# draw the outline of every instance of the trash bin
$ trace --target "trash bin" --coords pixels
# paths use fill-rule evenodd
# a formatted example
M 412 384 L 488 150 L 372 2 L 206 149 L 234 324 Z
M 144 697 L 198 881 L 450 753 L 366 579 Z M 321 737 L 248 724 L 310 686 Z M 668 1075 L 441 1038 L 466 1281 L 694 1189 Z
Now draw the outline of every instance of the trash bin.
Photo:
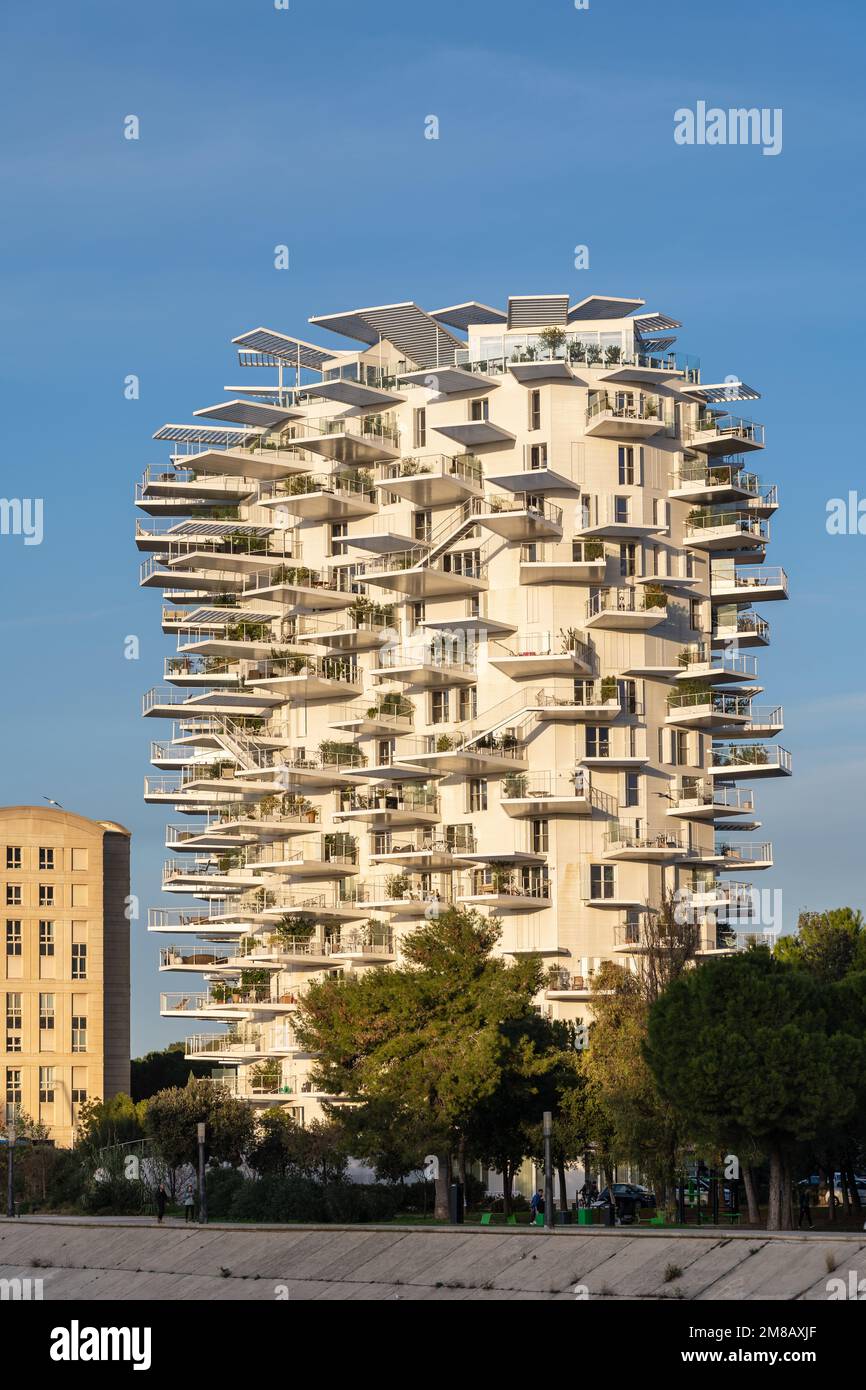
M 464 1190 L 461 1183 L 452 1183 L 449 1187 L 449 1220 L 451 1224 L 464 1224 Z
M 555 1213 L 555 1224 L 560 1225 L 572 1225 L 572 1212 L 569 1210 L 560 1210 Z

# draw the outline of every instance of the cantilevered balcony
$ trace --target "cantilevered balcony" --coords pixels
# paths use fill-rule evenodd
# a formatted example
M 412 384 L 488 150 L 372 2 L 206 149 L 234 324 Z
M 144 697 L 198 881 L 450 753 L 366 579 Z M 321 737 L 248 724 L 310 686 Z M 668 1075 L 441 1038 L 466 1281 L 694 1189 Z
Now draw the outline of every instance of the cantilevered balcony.
M 725 503 L 748 503 L 761 497 L 761 483 L 757 475 L 744 471 L 742 462 L 710 463 L 705 459 L 685 461 L 677 472 L 671 476 L 669 496 L 674 499 L 701 506 L 714 506 Z
M 732 743 L 728 744 L 713 744 L 707 770 L 709 777 L 718 777 L 724 780 L 742 777 L 759 778 L 789 776 L 792 770 L 791 752 L 777 744 L 754 744 Z
M 682 682 L 692 682 L 699 680 L 703 683 L 715 685 L 755 680 L 757 673 L 757 663 L 755 658 L 729 648 L 717 649 L 716 644 L 696 643 L 683 648 L 678 657 L 679 670 L 676 679 Z
M 627 587 L 601 589 L 591 596 L 585 607 L 584 627 L 588 629 L 607 629 L 621 631 L 645 631 L 661 625 L 667 619 L 668 595 L 660 588 L 645 587 L 639 590 Z
M 243 855 L 226 854 L 221 856 L 204 856 L 189 862 L 177 859 L 166 861 L 163 866 L 162 877 L 162 887 L 164 892 L 201 895 L 199 894 L 243 892 L 253 887 L 266 886 L 267 878 L 256 874 L 254 870 L 245 868 L 242 862 L 235 863 L 235 859 L 242 861 Z
M 196 655 L 203 658 L 246 659 L 269 656 L 274 648 L 282 644 L 273 634 L 273 626 L 279 627 L 279 621 L 273 614 L 249 612 L 239 608 L 225 609 L 198 608 L 192 612 L 184 612 L 174 629 L 178 634 L 177 650 L 180 655 Z
M 540 498 L 527 495 L 514 498 L 488 495 L 480 503 L 476 515 L 480 525 L 511 542 L 541 540 L 552 538 L 559 539 L 562 535 L 562 508 Z
M 241 502 L 249 501 L 255 494 L 256 488 L 252 481 L 240 478 L 201 474 L 193 470 L 180 467 L 168 471 L 163 465 L 151 465 L 144 473 L 135 490 L 135 504 L 138 509 L 153 517 L 186 516 L 199 511 L 210 512 L 217 508 L 235 509 Z
M 189 591 L 195 594 L 218 593 L 238 593 L 245 585 L 244 575 L 238 572 L 225 569 L 210 570 L 206 575 L 197 571 L 172 568 L 167 565 L 162 557 L 153 555 L 147 557 L 141 564 L 139 572 L 139 585 L 144 588 L 159 588 L 174 595 Z
M 173 971 L 195 973 L 219 969 L 228 966 L 231 956 L 231 950 L 214 947 L 181 947 L 172 945 L 161 949 L 159 956 L 159 968 L 160 972 Z
M 642 440 L 657 434 L 667 426 L 664 416 L 664 401 L 658 396 L 646 394 L 642 391 L 619 390 L 611 391 L 590 392 L 589 406 L 586 412 L 584 431 L 587 436 L 607 438 L 617 440 Z
M 515 435 L 489 418 L 486 411 L 476 412 L 463 405 L 453 406 L 454 418 L 441 422 L 437 421 L 431 428 L 464 449 L 471 450 L 478 448 L 513 446 L 515 441 Z
M 786 572 L 780 568 L 757 566 L 739 567 L 730 562 L 720 562 L 714 561 L 711 568 L 710 591 L 712 602 L 747 606 L 757 601 L 762 602 L 784 600 L 788 599 L 788 582 Z
M 172 685 L 193 688 L 210 687 L 217 689 L 238 689 L 240 682 L 240 671 L 231 667 L 227 659 L 216 657 L 193 656 L 164 657 L 164 680 Z
M 357 737 L 404 735 L 411 732 L 414 724 L 414 704 L 407 696 L 398 693 L 381 695 L 345 705 L 334 712 L 334 717 L 329 719 L 329 727 L 350 733 Z
M 342 822 L 356 822 L 366 824 L 372 829 L 382 829 L 415 826 L 434 826 L 441 818 L 438 793 L 434 790 L 423 787 L 402 787 L 397 784 L 392 787 L 384 788 L 373 787 L 367 793 L 353 793 L 341 799 L 340 808 L 335 814 L 335 819 Z
M 771 843 L 736 843 L 722 840 L 715 843 L 715 856 L 718 861 L 717 868 L 719 872 L 731 871 L 744 869 L 749 872 L 773 867 L 774 862 L 773 847 Z
M 764 426 L 717 410 L 699 411 L 696 423 L 686 429 L 686 438 L 690 448 L 716 455 L 728 455 L 764 448 Z
M 370 863 L 398 867 L 417 872 L 449 872 L 454 869 L 468 867 L 471 863 L 470 855 L 475 851 L 476 845 L 473 828 L 470 823 L 458 823 L 430 829 L 420 829 L 396 836 L 387 833 L 375 836 L 370 853 Z
M 348 608 L 357 598 L 346 575 L 339 569 L 328 575 L 304 565 L 282 565 L 274 569 L 267 569 L 245 576 L 242 588 L 242 603 L 258 600 L 289 605 L 297 611 Z
M 487 733 L 466 736 L 443 734 L 424 739 L 424 749 L 413 756 L 413 762 L 418 766 L 440 775 L 481 776 L 493 777 L 524 769 L 527 764 L 527 752 L 513 733 L 505 731 L 499 734 Z
M 770 539 L 769 522 L 747 511 L 697 510 L 689 514 L 684 527 L 684 545 L 692 549 L 704 550 L 708 552 L 762 550 Z
M 321 646 L 332 652 L 352 654 L 375 650 L 392 637 L 396 611 L 392 605 L 376 605 L 365 599 L 358 597 L 344 615 L 338 618 L 321 615 L 301 616 L 295 622 L 294 638 L 295 644 Z
M 591 675 L 594 669 L 594 655 L 590 646 L 578 638 L 575 630 L 569 629 L 557 634 L 549 632 L 533 632 L 519 633 L 512 639 L 488 643 L 488 659 L 491 666 L 513 679 L 533 678 L 538 676 Z
M 373 410 L 379 407 L 391 407 L 405 401 L 406 397 L 397 393 L 393 388 L 397 383 L 397 378 L 360 361 L 324 371 L 321 380 L 305 386 L 295 393 L 294 399 L 296 404 L 301 397 L 329 400 L 347 407 Z
M 604 580 L 607 564 L 606 549 L 602 540 L 589 540 L 542 544 L 526 544 L 521 547 L 520 558 L 520 584 L 571 583 L 577 582 L 598 583 Z
M 368 923 L 356 928 L 344 926 L 338 933 L 332 934 L 329 941 L 331 960 L 343 960 L 372 965 L 389 964 L 397 958 L 392 930 L 383 924 Z
M 602 723 L 614 720 L 621 713 L 621 701 L 618 682 L 614 677 L 606 677 L 599 681 L 586 680 L 554 681 L 527 696 L 526 712 L 536 714 L 538 721 L 577 722 Z
M 740 648 L 766 647 L 770 641 L 770 624 L 762 617 L 749 609 L 729 615 L 716 617 L 713 624 L 712 643 L 714 647 L 727 647 L 730 643 Z
M 374 487 L 383 495 L 392 494 L 409 500 L 415 508 L 423 509 L 463 502 L 470 498 L 480 496 L 483 489 L 483 474 L 481 462 L 471 454 L 453 456 L 432 454 L 401 458 L 398 463 L 387 465 Z
M 281 702 L 280 697 L 259 691 L 207 690 L 188 696 L 169 687 L 154 687 L 142 697 L 142 716 L 178 719 L 187 713 L 207 712 L 262 717 L 275 705 Z
M 249 449 L 234 444 L 222 449 L 207 449 L 185 454 L 183 461 L 186 468 L 196 474 L 232 477 L 247 480 L 268 481 L 286 477 L 296 473 L 309 471 L 308 458 L 289 443 L 281 443 L 281 435 L 260 437 Z
M 487 567 L 484 550 L 469 550 L 449 552 L 433 560 L 428 559 L 427 548 L 420 547 L 410 551 L 380 557 L 366 564 L 360 577 L 364 582 L 402 594 L 413 600 L 465 597 L 480 593 L 488 588 Z
M 305 839 L 302 844 L 296 845 L 288 841 L 265 844 L 244 853 L 244 864 L 253 874 L 278 877 L 287 876 L 293 880 L 306 878 L 323 879 L 340 879 L 358 873 L 358 849 L 355 837 L 344 832 L 330 832 L 314 838 Z
M 749 704 L 748 719 L 744 722 L 722 720 L 713 730 L 714 736 L 718 739 L 730 740 L 734 739 L 759 740 L 773 738 L 784 730 L 784 712 L 782 706 L 770 706 Z
M 416 688 L 427 689 L 474 684 L 478 678 L 475 661 L 467 659 L 464 645 L 460 643 L 449 644 L 438 638 L 425 638 L 425 641 L 411 641 L 404 645 L 388 645 L 379 652 L 371 674 L 381 679 L 399 681 Z
M 715 731 L 723 727 L 740 725 L 744 727 L 750 722 L 751 700 L 750 696 L 726 695 L 714 692 L 710 687 L 697 690 L 671 691 L 667 699 L 666 724 L 676 728 Z
M 670 828 L 652 830 L 642 822 L 632 823 L 618 822 L 604 836 L 604 854 L 607 859 L 661 864 L 682 862 L 693 857 L 688 835 L 681 831 Z
M 345 467 L 362 467 L 399 457 L 399 434 L 395 422 L 387 416 L 375 415 L 346 415 L 332 418 L 305 419 L 290 426 L 285 435 L 296 448 L 317 454 Z
M 597 729 L 589 725 L 585 731 L 584 751 L 580 758 L 580 766 L 602 770 L 614 768 L 628 770 L 639 769 L 648 763 L 645 731 L 629 727 L 614 729 L 604 725 Z
M 522 463 L 517 466 L 513 463 L 488 464 L 486 471 L 487 482 L 504 490 L 520 494 L 528 493 L 536 496 L 547 492 L 572 497 L 579 491 L 579 486 L 562 466 L 554 467 L 549 459 L 547 445 L 530 446 L 525 452 Z
M 507 814 L 513 817 L 591 816 L 594 806 L 599 804 L 599 793 L 593 793 L 589 773 L 576 767 L 571 773 L 550 771 L 508 774 L 502 782 L 500 804 Z
M 686 777 L 670 790 L 666 816 L 707 822 L 726 821 L 745 816 L 752 817 L 755 810 L 754 795 L 750 789 L 719 786 L 709 779 Z
M 243 934 L 245 923 L 243 919 L 233 920 L 227 898 L 208 898 L 203 909 L 148 908 L 148 931 L 157 934 L 188 934 L 220 941 L 230 941 Z M 206 947 L 208 952 L 214 947 Z
M 653 518 L 646 496 L 641 495 L 624 495 L 605 495 L 592 499 L 585 499 L 587 505 L 578 512 L 576 529 L 582 538 L 595 538 L 617 540 L 639 539 L 653 535 L 665 533 L 668 529 L 666 521 Z
M 393 917 L 424 917 L 431 907 L 444 908 L 450 905 L 452 898 L 450 873 L 436 875 L 436 882 L 429 881 L 433 876 L 426 876 L 423 882 L 415 875 L 405 872 L 396 872 L 360 880 L 353 886 L 356 903 L 365 906 L 368 910 L 386 912 Z
M 195 786 L 184 785 L 180 775 L 174 774 L 157 777 L 149 776 L 144 777 L 144 800 L 147 804 L 170 805 L 179 810 L 190 808 L 193 812 L 231 801 L 241 802 L 243 798 L 241 791 L 232 784 L 226 783 L 217 787 L 206 783 Z
M 338 472 L 330 475 L 303 474 L 286 480 L 260 492 L 258 502 L 263 507 L 294 516 L 307 523 L 323 523 L 371 516 L 378 510 L 379 500 L 374 492 L 372 474 L 362 473 Z
M 552 901 L 552 888 L 545 868 L 538 866 L 525 866 L 521 868 L 492 864 L 488 867 L 476 869 L 462 879 L 456 893 L 457 902 L 465 906 L 485 907 L 494 912 L 535 910 L 549 907 Z
M 252 664 L 244 670 L 245 684 L 254 691 L 262 690 L 279 695 L 283 700 L 298 704 L 326 700 L 342 701 L 360 694 L 363 687 L 363 677 L 356 664 L 350 657 L 337 656 L 323 657 L 302 657 L 290 656 Z

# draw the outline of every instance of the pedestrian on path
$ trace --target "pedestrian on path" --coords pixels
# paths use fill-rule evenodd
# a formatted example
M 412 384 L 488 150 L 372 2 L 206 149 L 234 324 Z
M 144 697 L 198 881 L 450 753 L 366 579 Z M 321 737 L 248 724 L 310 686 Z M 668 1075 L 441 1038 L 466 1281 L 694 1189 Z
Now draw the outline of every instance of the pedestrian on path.
M 164 1184 L 160 1182 L 156 1200 L 158 1225 L 162 1223 L 165 1212 L 167 1199 L 167 1194 Z
M 183 1196 L 183 1203 L 185 1211 L 185 1225 L 194 1220 L 196 1187 L 192 1179 L 189 1179 L 185 1186 Z

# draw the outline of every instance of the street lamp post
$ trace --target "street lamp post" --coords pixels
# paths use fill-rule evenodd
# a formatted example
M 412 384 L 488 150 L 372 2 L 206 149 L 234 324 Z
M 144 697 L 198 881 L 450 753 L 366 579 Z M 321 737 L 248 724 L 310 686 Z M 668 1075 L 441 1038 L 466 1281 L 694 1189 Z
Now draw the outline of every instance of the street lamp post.
M 205 1173 L 205 1152 L 206 1126 L 205 1122 L 199 1122 L 197 1126 L 198 1150 L 199 1198 L 199 1224 L 207 1224 L 207 1203 Z
M 545 1225 L 548 1229 L 554 1226 L 553 1198 L 552 1147 L 552 1112 L 544 1111 L 543 1117 L 544 1160 L 545 1178 Z
M 15 1214 L 14 1187 L 14 1154 L 17 1135 L 14 1126 L 10 1126 L 7 1131 L 7 1217 L 14 1218 Z

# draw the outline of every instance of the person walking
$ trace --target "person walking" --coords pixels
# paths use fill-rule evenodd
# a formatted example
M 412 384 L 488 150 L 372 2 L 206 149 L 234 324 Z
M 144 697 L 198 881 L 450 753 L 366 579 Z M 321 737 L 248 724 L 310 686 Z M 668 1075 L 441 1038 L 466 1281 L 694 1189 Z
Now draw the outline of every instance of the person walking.
M 530 1206 L 531 1220 L 533 1224 L 537 1224 L 537 1219 L 539 1215 L 543 1216 L 545 1209 L 545 1205 L 543 1192 L 540 1188 L 533 1195 L 530 1201 Z
M 156 1202 L 158 1224 L 162 1224 L 163 1218 L 165 1213 L 167 1198 L 166 1188 L 164 1184 L 160 1183 L 157 1193 Z
M 195 1202 L 196 1188 L 193 1180 L 189 1179 L 186 1184 L 183 1196 L 183 1202 L 185 1213 L 185 1225 L 194 1220 L 195 1212 Z
M 804 1216 L 808 1222 L 809 1229 L 813 1229 L 813 1224 L 810 1207 L 810 1191 L 808 1185 L 803 1185 L 800 1190 L 799 1203 L 799 1210 L 798 1229 L 802 1228 Z

